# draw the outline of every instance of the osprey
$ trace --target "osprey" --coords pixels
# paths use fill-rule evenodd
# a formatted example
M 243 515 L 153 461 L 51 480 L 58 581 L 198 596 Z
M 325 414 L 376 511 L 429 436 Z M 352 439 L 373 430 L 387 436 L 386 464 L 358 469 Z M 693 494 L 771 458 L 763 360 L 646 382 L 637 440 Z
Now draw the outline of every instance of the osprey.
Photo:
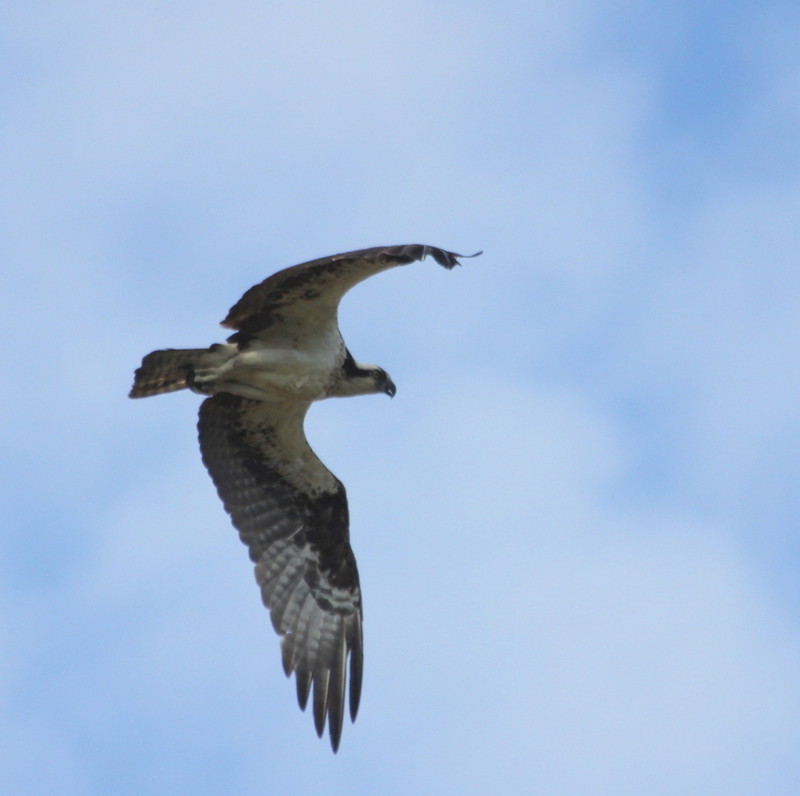
M 202 459 L 243 542 L 248 546 L 262 598 L 281 641 L 283 669 L 288 678 L 294 671 L 299 705 L 304 711 L 313 686 L 313 711 L 316 733 L 321 737 L 327 720 L 333 752 L 338 749 L 343 723 L 347 666 L 349 658 L 349 713 L 355 721 L 360 699 L 363 667 L 362 606 L 356 561 L 349 543 L 348 505 L 344 486 L 315 455 L 304 436 L 303 421 L 312 402 L 326 398 L 381 393 L 394 396 L 397 388 L 383 368 L 357 362 L 345 345 L 336 322 L 339 301 L 350 288 L 375 273 L 432 256 L 441 266 L 452 270 L 461 255 L 430 246 L 415 244 L 365 249 L 315 260 L 281 270 L 247 291 L 231 309 L 221 326 L 235 330 L 226 342 L 203 349 L 169 349 L 150 352 L 136 371 L 130 398 L 140 398 L 187 388 L 208 398 L 200 405 L 198 428 Z

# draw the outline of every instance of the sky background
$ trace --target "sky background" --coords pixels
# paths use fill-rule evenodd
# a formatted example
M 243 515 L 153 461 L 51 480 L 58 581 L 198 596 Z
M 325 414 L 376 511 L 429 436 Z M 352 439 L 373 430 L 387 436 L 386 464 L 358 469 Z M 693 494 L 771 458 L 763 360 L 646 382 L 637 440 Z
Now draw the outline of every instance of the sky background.
M 13 794 L 647 794 L 796 795 L 800 790 L 800 106 L 797 3 L 388 0 L 384 2 L 54 2 L 4 4 L 0 46 L 0 237 L 2 546 L 0 550 L 0 779 Z M 137 402 L 127 400 L 133 370 L 152 348 L 203 346 L 225 338 L 217 323 L 245 290 L 279 268 L 335 252 L 412 241 L 484 255 L 449 273 L 430 261 L 382 274 L 347 295 L 340 326 L 356 358 L 387 368 L 399 394 L 326 402 L 312 409 L 306 428 L 316 452 L 347 485 L 365 604 L 365 681 L 359 721 L 346 724 L 339 755 L 315 737 L 311 716 L 300 713 L 246 555 L 202 467 L 195 437 L 197 395 L 179 394 Z

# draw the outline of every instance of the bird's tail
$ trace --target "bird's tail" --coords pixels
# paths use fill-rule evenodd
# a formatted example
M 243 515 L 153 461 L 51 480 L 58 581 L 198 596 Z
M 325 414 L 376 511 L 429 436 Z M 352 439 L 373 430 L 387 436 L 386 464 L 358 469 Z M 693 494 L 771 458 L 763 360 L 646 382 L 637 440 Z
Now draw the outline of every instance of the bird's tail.
M 207 353 L 208 349 L 167 349 L 155 351 L 145 356 L 140 367 L 135 372 L 134 383 L 129 394 L 130 398 L 140 398 L 187 388 L 191 377 L 201 355 Z

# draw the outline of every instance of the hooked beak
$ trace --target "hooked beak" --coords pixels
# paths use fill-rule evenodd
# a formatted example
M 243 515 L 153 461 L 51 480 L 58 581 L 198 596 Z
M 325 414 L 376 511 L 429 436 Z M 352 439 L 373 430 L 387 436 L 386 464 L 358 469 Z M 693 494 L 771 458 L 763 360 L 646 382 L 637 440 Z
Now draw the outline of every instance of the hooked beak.
M 385 394 L 392 398 L 396 395 L 396 387 L 394 383 L 387 377 L 383 386 L 383 390 Z

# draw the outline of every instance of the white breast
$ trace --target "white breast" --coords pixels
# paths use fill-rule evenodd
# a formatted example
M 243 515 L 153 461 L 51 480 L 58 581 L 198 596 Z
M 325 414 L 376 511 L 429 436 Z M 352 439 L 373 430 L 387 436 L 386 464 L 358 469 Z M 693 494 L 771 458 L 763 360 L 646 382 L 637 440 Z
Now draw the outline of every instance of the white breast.
M 230 358 L 214 373 L 215 390 L 222 390 L 259 400 L 278 401 L 292 398 L 312 401 L 326 397 L 326 389 L 330 383 L 333 375 L 341 366 L 344 355 L 344 346 L 337 328 L 325 330 L 323 334 L 314 336 L 292 337 L 283 330 L 281 334 L 261 335 L 243 351 L 232 350 Z

